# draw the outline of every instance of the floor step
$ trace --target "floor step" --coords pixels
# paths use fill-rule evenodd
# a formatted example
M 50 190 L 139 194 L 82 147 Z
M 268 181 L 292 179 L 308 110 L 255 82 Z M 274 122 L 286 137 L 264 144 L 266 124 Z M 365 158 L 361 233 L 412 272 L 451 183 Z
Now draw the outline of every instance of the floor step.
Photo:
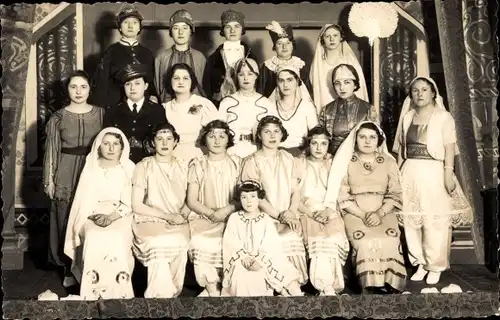
M 470 227 L 461 227 L 453 230 L 453 241 L 451 247 L 450 264 L 477 264 L 477 260 L 476 255 L 474 248 L 474 241 L 473 243 Z

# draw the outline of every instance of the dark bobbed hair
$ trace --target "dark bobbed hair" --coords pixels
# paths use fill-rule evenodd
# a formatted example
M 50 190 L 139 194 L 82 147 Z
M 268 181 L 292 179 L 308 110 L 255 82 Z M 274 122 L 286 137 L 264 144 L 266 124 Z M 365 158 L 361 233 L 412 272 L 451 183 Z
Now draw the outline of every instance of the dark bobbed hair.
M 301 147 L 300 145 L 300 150 L 304 151 L 304 152 L 306 156 L 310 156 L 311 155 L 310 148 L 310 144 L 313 137 L 319 135 L 325 135 L 328 139 L 328 144 L 327 153 L 331 154 L 333 157 L 334 151 L 333 145 L 331 141 L 332 136 L 331 135 L 326 128 L 326 127 L 319 125 L 318 125 L 313 128 L 309 130 L 307 136 L 303 138 L 303 141 Z
M 237 186 L 233 199 L 240 206 L 241 206 L 241 202 L 240 198 L 242 193 L 245 192 L 252 192 L 257 191 L 258 197 L 260 199 L 264 199 L 266 195 L 265 191 L 259 183 L 255 181 L 251 180 L 246 180 Z
M 65 82 L 65 87 L 67 91 L 69 86 L 69 85 L 72 79 L 78 77 L 84 78 L 86 80 L 90 88 L 91 82 L 90 78 L 88 74 L 88 73 L 83 70 L 76 70 L 71 73 L 70 73 Z
M 92 91 L 92 87 L 91 80 L 88 74 L 88 73 L 83 70 L 76 70 L 72 72 L 71 72 L 66 79 L 62 84 L 64 85 L 64 90 L 62 95 L 63 97 L 62 102 L 63 100 L 63 105 L 67 105 L 69 104 L 71 100 L 69 94 L 69 85 L 72 79 L 78 77 L 80 77 L 86 80 L 89 86 L 89 90 Z M 89 92 L 89 98 L 90 96 L 90 92 Z
M 298 86 L 301 86 L 302 84 L 302 78 L 301 80 L 300 75 L 298 75 L 294 72 L 290 70 L 282 70 L 278 72 L 276 76 L 277 82 L 278 80 L 278 75 L 283 72 L 287 72 L 293 75 L 296 80 L 298 84 Z
M 433 94 L 433 99 L 434 101 L 437 95 L 437 88 L 435 88 L 434 84 L 426 78 L 422 77 L 417 77 L 412 81 L 409 92 L 410 98 L 414 99 L 413 98 L 412 93 L 412 89 L 416 81 L 420 80 L 428 84 L 430 87 Z
M 335 81 L 335 76 L 339 68 L 344 67 L 345 67 L 351 71 L 355 78 L 353 81 L 355 86 L 354 92 L 355 91 L 357 91 L 360 87 L 360 83 L 359 76 L 356 70 L 352 65 L 348 64 L 339 64 L 338 66 L 334 68 L 332 72 L 332 77 L 331 79 L 333 86 Z
M 247 66 L 256 76 L 256 80 L 254 85 L 254 89 L 256 87 L 260 76 L 259 74 L 259 70 L 254 70 L 251 64 L 247 63 L 245 58 L 240 60 L 238 60 L 234 67 L 232 75 L 236 90 L 240 90 L 240 86 L 238 80 L 238 74 L 244 66 Z
M 118 139 L 121 146 L 122 151 L 123 153 L 124 146 L 124 142 L 122 136 L 120 134 L 113 132 L 107 132 L 103 137 L 103 138 L 108 135 L 112 136 Z M 98 156 L 99 158 L 102 157 L 101 150 L 100 152 L 100 147 L 99 145 L 98 152 Z M 102 146 L 102 142 L 101 140 L 101 144 Z
M 372 122 L 366 122 L 368 123 L 363 123 L 358 129 L 356 132 L 356 149 L 357 147 L 357 138 L 358 134 L 361 129 L 368 129 L 372 130 L 376 132 L 378 138 L 377 147 L 380 147 L 383 143 L 385 139 L 383 135 L 380 131 L 377 125 Z
M 326 28 L 320 38 L 320 43 L 323 47 L 324 45 L 323 35 L 327 32 L 326 31 L 330 29 L 334 29 L 340 32 L 341 43 L 343 41 L 345 41 L 345 33 L 343 29 L 340 25 L 336 24 L 334 24 Z
M 146 137 L 143 142 L 143 148 L 146 152 L 149 155 L 153 155 L 155 152 L 155 141 L 154 143 L 155 138 L 159 131 L 163 130 L 167 130 L 171 132 L 173 136 L 176 143 L 180 141 L 180 137 L 175 128 L 171 123 L 167 122 L 162 122 L 164 123 L 159 123 L 153 126 L 151 130 Z
M 207 147 L 206 141 L 207 135 L 211 132 L 216 129 L 223 129 L 228 137 L 228 143 L 226 149 L 230 148 L 230 147 L 234 146 L 234 138 L 235 138 L 234 134 L 230 128 L 229 127 L 227 123 L 221 120 L 214 120 L 210 122 L 207 125 L 202 127 L 200 136 L 198 144 L 202 147 Z
M 282 142 L 286 140 L 288 136 L 288 132 L 287 131 L 283 125 L 281 120 L 277 117 L 272 115 L 268 115 L 264 117 L 259 121 L 256 131 L 256 144 L 258 148 L 262 148 L 262 141 L 260 136 L 263 129 L 266 125 L 271 124 L 273 124 L 278 125 L 281 131 L 282 135 L 281 143 Z
M 170 96 L 175 97 L 175 93 L 172 86 L 172 79 L 174 74 L 176 70 L 186 70 L 188 73 L 191 79 L 191 83 L 190 92 L 193 92 L 198 85 L 198 82 L 195 74 L 192 68 L 188 65 L 184 63 L 177 63 L 172 66 L 167 72 L 166 76 L 165 77 L 166 81 L 165 82 L 165 87 L 167 92 Z

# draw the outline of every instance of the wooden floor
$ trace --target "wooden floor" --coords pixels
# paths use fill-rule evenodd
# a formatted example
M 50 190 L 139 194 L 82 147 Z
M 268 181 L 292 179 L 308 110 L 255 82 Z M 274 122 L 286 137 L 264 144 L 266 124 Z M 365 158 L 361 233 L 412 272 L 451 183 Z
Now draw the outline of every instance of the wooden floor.
M 74 292 L 75 288 L 68 291 L 62 286 L 62 282 L 56 270 L 51 269 L 46 266 L 42 259 L 31 254 L 26 253 L 24 263 L 24 270 L 3 271 L 2 276 L 4 299 L 37 299 L 37 295 L 49 289 L 60 297 L 68 296 L 68 294 L 78 294 L 78 292 Z M 452 265 L 451 269 L 443 273 L 441 279 L 440 283 L 434 286 L 438 290 L 452 283 L 459 285 L 464 292 L 469 291 L 480 291 L 497 292 L 499 289 L 499 283 L 496 274 L 490 272 L 484 265 Z M 181 296 L 196 296 L 200 289 L 196 286 L 191 278 L 186 281 L 185 286 Z M 413 293 L 419 293 L 424 287 L 431 287 L 422 282 L 416 282 L 408 281 L 406 291 Z M 144 285 L 139 285 L 137 289 L 136 295 L 140 297 L 144 291 Z M 348 284 L 345 293 L 352 294 L 357 292 Z M 305 290 L 307 295 L 314 294 L 312 289 L 306 286 Z M 188 270 L 187 274 L 192 276 L 192 270 Z M 408 269 L 409 275 L 413 272 Z

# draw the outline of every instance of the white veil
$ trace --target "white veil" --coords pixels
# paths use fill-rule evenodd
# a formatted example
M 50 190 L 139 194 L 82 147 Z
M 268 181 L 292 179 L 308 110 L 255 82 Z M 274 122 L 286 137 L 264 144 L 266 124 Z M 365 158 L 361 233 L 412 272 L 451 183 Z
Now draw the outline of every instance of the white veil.
M 98 190 L 95 186 L 95 179 L 100 170 L 99 161 L 99 148 L 105 135 L 109 133 L 119 134 L 121 136 L 124 146 L 120 157 L 119 164 L 131 180 L 135 166 L 135 164 L 129 159 L 130 147 L 128 140 L 124 134 L 120 129 L 113 127 L 103 128 L 94 140 L 90 153 L 87 155 L 85 164 L 79 179 L 69 216 L 68 221 L 64 247 L 64 253 L 74 261 L 76 256 L 76 248 L 81 245 L 80 232 L 88 217 L 92 212 L 99 198 Z M 118 189 L 124 186 L 117 186 Z
M 370 121 L 362 121 L 353 129 L 338 149 L 332 162 L 330 173 L 328 178 L 327 189 L 324 201 L 324 206 L 337 210 L 337 201 L 341 183 L 347 173 L 349 164 L 355 151 L 356 135 L 357 132 L 361 126 L 366 123 L 372 123 L 377 127 L 379 132 L 384 138 L 384 142 L 377 148 L 377 152 L 395 160 L 388 150 L 386 143 L 386 135 L 377 123 Z
M 345 40 L 341 42 L 341 58 L 337 61 L 333 67 L 326 62 L 325 57 L 325 49 L 321 43 L 321 39 L 326 30 L 334 24 L 326 24 L 320 31 L 316 44 L 315 54 L 312 61 L 309 79 L 312 85 L 314 103 L 317 109 L 318 115 L 324 106 L 337 98 L 333 88 L 331 73 L 334 67 L 342 63 L 352 65 L 356 70 L 358 74 L 360 88 L 354 93 L 357 97 L 368 102 L 369 100 L 365 77 L 361 66 L 357 57 L 349 44 Z

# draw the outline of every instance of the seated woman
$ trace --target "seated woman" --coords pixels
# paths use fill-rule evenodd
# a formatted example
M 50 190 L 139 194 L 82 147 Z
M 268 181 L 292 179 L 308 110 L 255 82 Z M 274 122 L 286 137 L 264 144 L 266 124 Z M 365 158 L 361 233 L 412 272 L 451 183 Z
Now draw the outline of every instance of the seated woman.
M 276 245 L 280 240 L 272 218 L 259 210 L 259 203 L 265 196 L 265 192 L 257 181 L 245 181 L 238 187 L 235 196 L 242 209 L 229 217 L 223 240 L 224 269 L 222 295 L 227 296 L 273 296 L 273 289 L 285 296 L 302 295 L 298 282 L 299 274 L 287 259 L 281 247 Z
M 85 300 L 134 298 L 134 293 L 130 279 L 134 268 L 134 261 L 132 253 L 131 206 L 131 180 L 135 164 L 128 158 L 130 150 L 128 141 L 123 132 L 116 128 L 105 128 L 99 133 L 94 141 L 81 175 L 70 212 L 65 240 L 64 253 L 73 260 L 71 270 L 80 285 L 80 297 Z
M 244 160 L 241 172 L 241 181 L 252 180 L 259 182 L 262 186 L 266 193 L 266 197 L 259 204 L 259 208 L 272 218 L 276 226 L 285 254 L 299 273 L 299 284 L 305 284 L 308 279 L 307 265 L 304 245 L 301 236 L 301 227 L 299 218 L 298 205 L 300 198 L 298 190 L 298 179 L 293 156 L 285 150 L 279 149 L 280 143 L 286 140 L 288 133 L 278 118 L 274 116 L 266 116 L 259 123 L 256 133 L 256 139 L 258 150 Z
M 357 71 L 353 66 L 345 64 L 340 64 L 333 69 L 332 76 L 333 85 L 338 96 L 338 98 L 325 106 L 321 111 L 319 118 L 319 123 L 327 128 L 328 132 L 332 135 L 333 148 L 334 156 L 336 151 L 355 126 L 362 121 L 373 121 L 379 123 L 378 115 L 374 107 L 367 102 L 357 97 L 355 93 L 360 87 L 360 79 Z
M 150 143 L 154 146 L 155 154 L 144 159 L 136 165 L 132 182 L 132 206 L 134 213 L 133 233 L 134 237 L 134 253 L 138 259 L 147 269 L 148 277 L 145 298 L 171 298 L 179 295 L 183 287 L 187 258 L 187 253 L 189 241 L 189 230 L 187 219 L 190 211 L 185 204 L 187 183 L 187 162 L 173 157 L 173 152 L 179 140 L 179 136 L 173 126 L 167 122 L 153 127 Z
M 189 222 L 191 232 L 190 257 L 193 262 L 196 280 L 200 286 L 206 288 L 199 296 L 220 296 L 220 289 L 223 265 L 222 256 L 222 238 L 228 216 L 236 210 L 233 200 L 233 195 L 239 176 L 241 165 L 241 161 L 239 157 L 227 154 L 227 148 L 232 146 L 234 137 L 226 123 L 215 119 L 202 129 L 201 139 L 201 145 L 208 147 L 208 155 L 193 159 L 189 166 L 189 171 L 187 197 L 189 208 L 193 211 L 190 217 Z
M 233 153 L 242 158 L 244 158 L 257 150 L 254 138 L 254 134 L 259 120 L 273 110 L 274 106 L 267 98 L 255 91 L 256 81 L 259 75 L 259 71 L 257 63 L 252 59 L 248 58 L 237 61 L 235 67 L 234 81 L 238 92 L 224 98 L 220 103 L 219 110 L 219 116 L 221 120 L 226 121 L 231 129 L 235 134 L 235 145 L 228 150 L 229 153 Z
M 299 88 L 304 87 L 301 79 L 299 70 L 291 66 L 283 66 L 277 69 L 277 85 L 276 90 L 278 98 L 274 102 L 274 107 L 271 114 L 276 114 L 278 118 L 282 121 L 284 127 L 287 130 L 289 137 L 280 145 L 294 156 L 300 155 L 300 147 L 307 132 L 318 124 L 318 118 L 315 107 L 310 97 L 304 96 L 303 91 Z
M 209 100 L 203 97 L 193 93 L 198 84 L 194 71 L 190 66 L 184 63 L 179 63 L 172 66 L 166 76 L 167 81 L 166 86 L 166 91 L 173 99 L 163 105 L 165 109 L 167 120 L 177 129 L 181 139 L 178 143 L 174 151 L 174 156 L 181 159 L 188 161 L 196 157 L 203 156 L 203 152 L 196 143 L 198 139 L 201 128 L 209 122 L 218 118 L 218 112 L 214 104 Z
M 301 219 L 304 241 L 310 260 L 309 276 L 314 287 L 323 295 L 334 295 L 344 289 L 343 265 L 345 264 L 349 251 L 349 244 L 345 231 L 344 222 L 336 210 L 326 207 L 324 203 L 327 186 L 328 177 L 330 173 L 332 160 L 330 135 L 324 127 L 318 126 L 310 130 L 304 144 L 305 155 L 296 159 L 300 180 L 299 186 L 301 195 L 301 201 L 298 208 L 302 214 Z
M 403 258 L 397 214 L 402 208 L 402 193 L 397 162 L 388 152 L 385 142 L 385 135 L 379 126 L 372 122 L 361 122 L 349 135 L 339 149 L 332 163 L 332 172 L 328 180 L 327 203 L 333 203 L 338 202 L 338 207 L 343 217 L 349 241 L 353 249 L 352 257 L 361 286 L 365 292 L 395 292 L 404 290 L 407 276 Z

